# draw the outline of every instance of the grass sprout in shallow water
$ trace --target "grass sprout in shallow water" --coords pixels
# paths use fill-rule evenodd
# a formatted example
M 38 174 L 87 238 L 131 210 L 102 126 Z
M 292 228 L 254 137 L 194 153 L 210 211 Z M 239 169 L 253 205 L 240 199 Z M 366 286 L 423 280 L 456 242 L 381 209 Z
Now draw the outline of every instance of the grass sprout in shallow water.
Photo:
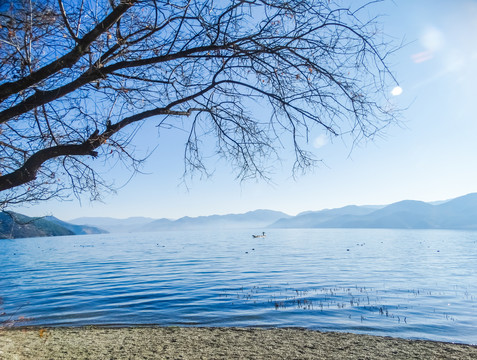
M 349 287 L 341 287 L 337 286 L 306 289 L 298 289 L 288 286 L 278 287 L 254 285 L 250 287 L 241 287 L 237 289 L 228 289 L 221 292 L 220 297 L 228 299 L 232 305 L 243 305 L 247 303 L 260 307 L 267 306 L 278 311 L 303 310 L 312 312 L 316 316 L 328 312 L 338 313 L 343 317 L 351 318 L 356 316 L 361 322 L 372 319 L 380 321 L 394 321 L 397 325 L 412 323 L 414 311 L 420 306 L 420 300 L 425 301 L 426 297 L 435 296 L 460 298 L 476 304 L 476 298 L 466 289 L 459 289 L 456 285 L 453 291 L 448 293 L 441 291 L 437 293 L 427 289 L 391 290 L 381 290 L 359 286 Z M 444 307 L 432 308 L 432 317 L 440 317 L 448 321 L 456 321 L 457 315 L 452 313 L 452 304 L 444 304 Z M 398 298 L 395 293 L 401 294 Z

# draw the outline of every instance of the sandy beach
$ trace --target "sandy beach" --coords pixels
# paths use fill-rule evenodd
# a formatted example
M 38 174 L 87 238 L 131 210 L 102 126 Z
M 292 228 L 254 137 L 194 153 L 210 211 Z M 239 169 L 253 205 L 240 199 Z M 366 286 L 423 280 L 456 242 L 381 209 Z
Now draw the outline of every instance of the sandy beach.
M 17 328 L 0 330 L 0 358 L 5 360 L 22 359 L 460 359 L 477 359 L 477 346 L 427 341 L 419 341 L 342 333 L 322 332 L 299 329 L 214 328 L 146 327 L 116 328 L 84 327 L 82 328 Z

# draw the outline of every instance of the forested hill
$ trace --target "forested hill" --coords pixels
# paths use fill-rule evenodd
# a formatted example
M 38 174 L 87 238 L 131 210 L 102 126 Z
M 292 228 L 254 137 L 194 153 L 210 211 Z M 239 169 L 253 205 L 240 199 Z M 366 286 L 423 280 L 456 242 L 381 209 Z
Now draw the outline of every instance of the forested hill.
M 105 231 L 94 227 L 69 224 L 53 217 L 46 217 L 36 218 L 30 217 L 14 212 L 0 212 L 0 239 L 24 238 L 31 237 L 56 236 L 69 235 L 91 234 L 104 233 Z

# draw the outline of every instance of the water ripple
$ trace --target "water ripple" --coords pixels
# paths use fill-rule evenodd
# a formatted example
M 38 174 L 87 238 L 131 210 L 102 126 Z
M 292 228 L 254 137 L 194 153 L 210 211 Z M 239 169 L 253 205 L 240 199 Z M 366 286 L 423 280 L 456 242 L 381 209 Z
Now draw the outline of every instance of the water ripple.
M 323 330 L 346 331 L 477 344 L 477 287 L 475 280 L 477 273 L 477 233 L 453 231 L 357 230 L 273 230 L 266 239 L 249 239 L 253 231 L 212 233 L 202 232 L 175 232 L 4 240 L 0 241 L 0 261 L 3 271 L 0 280 L 0 324 L 17 326 L 26 325 L 74 326 L 91 325 L 127 326 L 138 324 L 201 326 L 292 326 Z

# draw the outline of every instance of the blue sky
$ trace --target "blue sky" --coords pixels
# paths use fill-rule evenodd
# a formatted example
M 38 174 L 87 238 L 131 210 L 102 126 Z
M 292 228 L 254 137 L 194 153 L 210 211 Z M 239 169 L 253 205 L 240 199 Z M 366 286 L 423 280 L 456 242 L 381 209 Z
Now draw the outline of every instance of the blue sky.
M 326 137 L 318 136 L 310 141 L 314 146 L 316 156 L 325 162 L 306 175 L 293 179 L 288 159 L 283 158 L 283 166 L 276 167 L 271 183 L 260 181 L 238 182 L 225 162 L 216 160 L 213 177 L 201 180 L 199 175 L 183 184 L 183 136 L 178 132 L 162 132 L 159 137 L 154 126 L 145 126 L 140 131 L 148 140 L 150 150 L 159 142 L 159 146 L 146 163 L 142 170 L 145 174 L 136 175 L 128 182 L 122 177 L 120 167 L 110 171 L 117 178 L 116 185 L 126 184 L 114 195 L 105 195 L 103 202 L 53 201 L 29 207 L 17 207 L 16 211 L 35 216 L 52 214 L 65 220 L 86 216 L 105 216 L 122 218 L 137 216 L 177 218 L 184 216 L 236 213 L 265 208 L 296 214 L 302 211 L 338 207 L 350 204 L 385 204 L 406 199 L 430 201 L 447 199 L 477 191 L 477 108 L 477 0 L 398 0 L 376 5 L 371 10 L 382 15 L 381 22 L 385 33 L 406 44 L 391 60 L 391 66 L 404 92 L 394 99 L 405 109 L 401 125 L 389 128 L 383 136 L 352 149 L 352 144 L 339 140 L 329 141 Z

